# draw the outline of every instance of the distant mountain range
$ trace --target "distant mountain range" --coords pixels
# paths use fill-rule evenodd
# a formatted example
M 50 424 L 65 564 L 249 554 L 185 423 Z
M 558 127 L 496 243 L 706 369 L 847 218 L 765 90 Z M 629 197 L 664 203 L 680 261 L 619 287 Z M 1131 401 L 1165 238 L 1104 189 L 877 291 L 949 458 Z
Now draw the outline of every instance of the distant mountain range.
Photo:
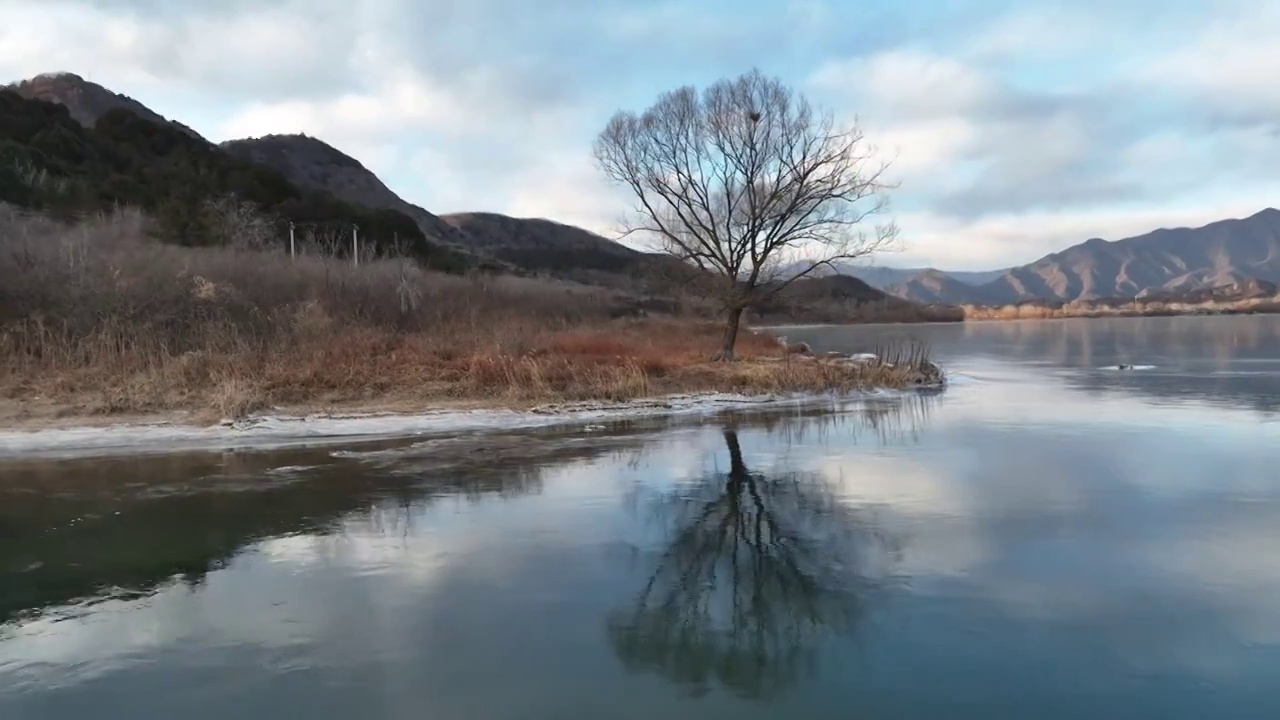
M 1110 242 L 1097 237 L 1022 267 L 1011 269 L 998 280 L 980 287 L 1002 299 L 1044 298 L 1066 300 L 1139 296 L 1156 291 L 1185 292 L 1256 280 L 1280 282 L 1280 210 L 1268 208 L 1245 218 L 1221 220 L 1196 228 L 1159 229 L 1146 234 Z
M 1280 211 L 1268 208 L 1247 218 L 1223 220 L 1197 228 L 1160 229 L 1143 235 L 1111 242 L 1095 238 L 1022 266 L 982 272 L 952 272 L 931 268 L 904 269 L 861 265 L 840 267 L 840 274 L 856 277 L 871 287 L 859 292 L 869 298 L 877 294 L 872 288 L 916 303 L 998 305 L 1030 300 L 1067 301 L 1193 291 L 1255 280 L 1280 283 Z M 302 135 L 271 135 L 209 145 L 227 156 L 275 172 L 313 198 L 331 198 L 351 206 L 409 217 L 429 243 L 453 248 L 481 260 L 514 269 L 599 281 L 602 273 L 621 282 L 670 262 L 667 258 L 641 252 L 585 230 L 543 219 L 516 218 L 492 213 L 467 213 L 439 216 L 402 199 L 359 162 L 318 139 Z M 145 121 L 170 125 L 194 140 L 204 141 L 193 129 L 162 116 L 134 100 L 69 73 L 45 74 L 8 86 L 23 97 L 64 105 L 77 123 L 90 128 L 112 110 L 126 110 Z
M 887 289 L 906 284 L 921 276 L 942 273 L 954 280 L 967 285 L 980 285 L 996 279 L 1004 273 L 1005 269 L 986 271 L 943 271 L 933 268 L 899 268 L 874 265 L 851 264 L 840 266 L 841 273 L 857 276 L 877 288 Z
M 1246 218 L 1221 220 L 1201 227 L 1163 229 L 1111 242 L 1096 237 L 1023 266 L 988 272 L 949 272 L 933 269 L 908 270 L 873 267 L 846 267 L 842 269 L 893 295 L 918 302 L 985 305 L 1014 303 L 1029 300 L 1068 301 L 1142 297 L 1156 293 L 1185 293 L 1251 281 L 1280 282 L 1280 210 L 1268 208 Z

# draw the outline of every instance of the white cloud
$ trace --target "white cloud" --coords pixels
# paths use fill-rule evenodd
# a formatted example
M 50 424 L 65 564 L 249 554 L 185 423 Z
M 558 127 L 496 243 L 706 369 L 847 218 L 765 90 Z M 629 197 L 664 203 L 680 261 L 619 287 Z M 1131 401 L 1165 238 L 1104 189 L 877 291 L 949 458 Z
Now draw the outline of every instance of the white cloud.
M 598 231 L 613 229 L 630 203 L 591 168 L 590 141 L 613 107 L 638 107 L 660 89 L 710 80 L 744 58 L 799 84 L 821 104 L 860 118 L 870 143 L 895 162 L 890 177 L 902 183 L 893 198 L 907 252 L 882 258 L 894 264 L 922 263 L 957 269 L 1008 266 L 1098 235 L 1113 238 L 1174 224 L 1192 224 L 1247 214 L 1277 202 L 1270 173 L 1279 159 L 1280 58 L 1271 48 L 1280 28 L 1280 6 L 1229 0 L 1205 16 L 1105 6 L 1023 6 L 979 25 L 959 39 L 889 27 L 884 37 L 904 39 L 842 56 L 830 53 L 847 9 L 825 0 L 791 0 L 766 18 L 727 17 L 704 8 L 667 3 L 644 8 L 614 3 L 548 10 L 537 32 L 511 29 L 511 2 L 428 8 L 398 0 L 353 4 L 283 0 L 258 7 L 233 2 L 187 9 L 145 2 L 107 4 L 72 0 L 8 0 L 0 33 L 0 77 L 15 79 L 50 70 L 70 70 L 131 96 L 215 140 L 298 131 L 317 136 L 365 163 L 400 195 L 433 211 L 491 210 L 560 220 Z M 604 63 L 635 54 L 638 47 L 654 54 L 641 70 L 605 74 Z M 1141 41 L 1123 42 L 1141 23 Z M 742 47 L 770 47 L 757 58 Z
M 846 108 L 876 116 L 888 116 L 900 121 L 929 120 L 980 110 L 995 98 L 998 89 L 989 77 L 957 60 L 912 49 L 897 49 L 867 57 L 829 62 L 817 69 L 808 83 L 817 90 L 838 97 Z
M 409 68 L 382 68 L 378 82 L 372 88 L 320 100 L 289 100 L 252 105 L 234 115 L 225 122 L 220 131 L 221 138 L 247 137 L 273 133 L 304 132 L 322 137 L 374 140 L 388 140 L 398 133 L 411 129 L 456 133 L 479 126 L 463 99 L 433 83 L 431 79 Z
M 1192 196 L 1191 201 L 1121 206 L 1096 205 L 1029 212 L 989 214 L 969 219 L 929 212 L 899 213 L 896 218 L 901 230 L 902 252 L 881 258 L 885 263 L 906 267 L 928 264 L 955 270 L 984 270 L 1032 261 L 1093 237 L 1114 240 L 1146 233 L 1161 227 L 1195 227 L 1221 219 L 1246 217 L 1274 203 L 1280 196 L 1280 182 L 1236 196 Z M 1186 199 L 1181 194 L 1170 199 Z
M 864 129 L 868 140 L 886 160 L 891 162 L 892 174 L 910 184 L 912 188 L 945 186 L 947 178 L 936 170 L 959 161 L 976 141 L 978 129 L 972 122 L 960 117 L 945 117 L 940 119 L 911 123 L 878 125 L 873 122 L 867 123 Z
M 1029 5 L 997 18 L 965 45 L 963 55 L 970 60 L 998 62 L 1025 60 L 1029 57 L 1060 56 L 1083 51 L 1105 45 L 1117 35 L 1123 36 L 1125 28 L 1078 8 L 1062 5 Z
M 505 211 L 518 217 L 543 217 L 585 228 L 609 237 L 615 237 L 621 225 L 622 211 L 630 200 L 625 193 L 602 182 L 590 157 L 564 153 L 559 153 L 551 157 L 544 156 L 544 162 L 536 164 L 512 180 L 513 190 L 505 205 Z
M 1275 80 L 1280 74 L 1280 53 L 1275 52 L 1275 38 L 1280 35 L 1280 7 L 1274 3 L 1226 3 L 1220 16 L 1209 22 L 1190 38 L 1155 58 L 1136 73 L 1140 81 L 1190 90 L 1197 95 L 1196 100 L 1230 112 L 1233 106 L 1280 114 L 1280 87 Z
M 118 16 L 78 4 L 53 2 L 46 4 L 18 2 L 5 4 L 5 22 L 0 25 L 0 74 L 6 82 L 50 71 L 75 71 L 99 82 L 111 82 L 128 86 L 151 85 L 155 79 L 138 63 L 137 44 L 145 32 L 136 19 Z

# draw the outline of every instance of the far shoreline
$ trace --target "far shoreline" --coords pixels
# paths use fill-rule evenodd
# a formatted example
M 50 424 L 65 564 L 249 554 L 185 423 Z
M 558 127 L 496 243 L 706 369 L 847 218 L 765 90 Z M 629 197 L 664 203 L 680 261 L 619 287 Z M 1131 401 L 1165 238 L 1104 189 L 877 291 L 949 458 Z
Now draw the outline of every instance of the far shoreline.
M 1174 312 L 1152 313 L 1110 313 L 1064 314 L 1042 316 L 1020 316 L 976 317 L 966 318 L 962 323 L 993 323 L 1027 321 L 1086 320 L 1113 319 L 1138 319 L 1192 317 L 1231 317 L 1280 315 L 1280 309 L 1274 310 L 1227 311 L 1219 312 Z
M 995 321 L 1021 319 L 1091 319 L 1121 317 L 1160 317 L 1280 314 L 1280 295 L 1240 294 L 1233 286 L 1175 297 L 1160 296 L 1149 298 L 1114 298 L 1066 302 L 1066 303 L 1034 301 L 996 306 L 961 305 L 965 321 Z

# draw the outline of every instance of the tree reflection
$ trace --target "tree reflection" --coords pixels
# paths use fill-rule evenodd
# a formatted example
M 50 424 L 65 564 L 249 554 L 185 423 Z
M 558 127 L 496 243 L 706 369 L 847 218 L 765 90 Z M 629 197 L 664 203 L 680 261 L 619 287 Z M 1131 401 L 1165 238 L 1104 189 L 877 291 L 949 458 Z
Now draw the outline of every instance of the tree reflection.
M 687 490 L 654 498 L 654 507 L 667 525 L 665 549 L 631 607 L 610 617 L 607 630 L 617 653 L 629 669 L 655 671 L 702 694 L 715 682 L 747 698 L 767 696 L 787 687 L 814 667 L 816 652 L 823 636 L 851 631 L 861 617 L 885 567 L 897 552 L 894 541 L 854 508 L 840 502 L 828 480 L 815 473 L 762 474 L 747 468 L 736 429 L 729 427 L 722 432 L 730 460 L 728 471 L 709 474 Z

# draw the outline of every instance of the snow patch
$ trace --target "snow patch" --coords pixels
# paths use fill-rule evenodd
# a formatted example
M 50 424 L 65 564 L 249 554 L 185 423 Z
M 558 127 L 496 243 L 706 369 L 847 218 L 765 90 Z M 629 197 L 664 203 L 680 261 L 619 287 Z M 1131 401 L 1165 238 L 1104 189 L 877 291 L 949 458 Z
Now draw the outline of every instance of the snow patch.
M 352 440 L 374 440 L 576 424 L 593 425 L 598 421 L 673 415 L 709 415 L 735 409 L 810 404 L 835 398 L 831 395 L 751 396 L 727 393 L 704 393 L 660 397 L 625 403 L 584 402 L 551 404 L 524 411 L 500 410 L 444 410 L 410 414 L 364 414 L 293 416 L 261 416 L 204 427 L 168 423 L 124 424 L 109 426 L 0 432 L 0 458 L 34 457 L 55 458 L 117 454 L 163 453 L 196 450 L 265 449 L 331 444 Z M 900 391 L 873 391 L 863 396 L 900 395 Z

